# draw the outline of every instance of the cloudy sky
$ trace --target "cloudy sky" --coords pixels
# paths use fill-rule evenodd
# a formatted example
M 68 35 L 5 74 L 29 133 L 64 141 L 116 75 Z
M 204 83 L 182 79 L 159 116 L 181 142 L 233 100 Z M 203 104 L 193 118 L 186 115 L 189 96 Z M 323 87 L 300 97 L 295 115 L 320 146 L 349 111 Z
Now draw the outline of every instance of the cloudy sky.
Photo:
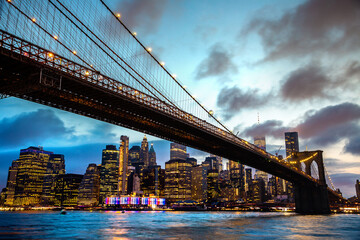
M 360 178 L 360 46 L 360 2 L 356 0 L 309 0 L 305 1 L 267 0 L 250 1 L 240 0 L 214 1 L 170 0 L 140 0 L 116 1 L 108 1 L 112 8 L 122 14 L 122 21 L 132 30 L 138 32 L 138 38 L 147 46 L 151 46 L 155 55 L 166 64 L 167 68 L 175 72 L 182 83 L 209 109 L 214 110 L 216 116 L 243 138 L 252 141 L 255 135 L 265 135 L 269 152 L 274 153 L 281 145 L 284 150 L 284 131 L 299 131 L 300 150 L 323 150 L 327 169 L 335 185 L 348 197 L 355 195 L 354 181 Z M 118 144 L 120 135 L 129 135 L 131 145 L 139 144 L 144 134 L 15 98 L 0 99 L 0 188 L 6 185 L 7 171 L 12 161 L 18 157 L 20 148 L 42 145 L 47 150 L 65 154 L 67 173 L 84 173 L 88 163 L 100 163 L 102 150 L 106 144 Z M 169 157 L 169 142 L 148 136 L 158 154 L 158 162 L 164 166 Z M 202 161 L 206 154 L 191 149 L 191 155 Z

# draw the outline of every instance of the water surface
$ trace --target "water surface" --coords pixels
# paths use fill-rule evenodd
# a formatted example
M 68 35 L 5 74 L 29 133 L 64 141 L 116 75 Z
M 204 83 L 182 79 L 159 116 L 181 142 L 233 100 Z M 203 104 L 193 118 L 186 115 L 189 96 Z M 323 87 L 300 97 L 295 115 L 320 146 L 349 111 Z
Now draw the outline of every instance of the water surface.
M 7 239 L 360 239 L 360 214 L 351 214 L 304 216 L 291 213 L 267 213 L 245 212 L 128 212 L 124 213 L 118 212 L 94 212 L 68 211 L 67 215 L 62 215 L 58 212 L 42 212 L 31 211 L 27 212 L 0 212 L 0 239 Z

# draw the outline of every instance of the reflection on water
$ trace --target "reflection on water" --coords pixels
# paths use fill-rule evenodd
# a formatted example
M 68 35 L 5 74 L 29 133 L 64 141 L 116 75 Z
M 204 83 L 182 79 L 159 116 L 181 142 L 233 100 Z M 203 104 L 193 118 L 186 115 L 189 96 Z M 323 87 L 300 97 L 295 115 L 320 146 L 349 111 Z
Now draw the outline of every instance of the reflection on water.
M 148 239 L 360 239 L 360 215 L 339 215 L 307 216 L 285 213 L 227 212 L 130 212 L 123 213 L 119 212 L 92 212 L 70 211 L 66 215 L 62 215 L 58 212 L 0 212 L 0 239 L 139 239 L 143 238 Z

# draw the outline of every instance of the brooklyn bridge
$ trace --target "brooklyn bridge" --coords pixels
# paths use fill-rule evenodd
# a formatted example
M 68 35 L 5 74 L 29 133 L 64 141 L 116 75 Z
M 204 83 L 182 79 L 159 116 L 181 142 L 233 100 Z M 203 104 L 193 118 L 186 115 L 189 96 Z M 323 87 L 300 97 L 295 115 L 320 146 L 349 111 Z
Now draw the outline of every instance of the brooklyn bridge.
M 238 136 L 231 131 L 214 116 L 213 111 L 204 107 L 177 78 L 153 52 L 139 40 L 136 33 L 131 31 L 122 21 L 119 13 L 113 11 L 104 1 L 24 0 L 0 0 L 0 89 L 1 97 L 11 96 L 42 104 L 139 131 L 164 139 L 176 142 L 241 163 L 279 177 L 293 183 L 295 193 L 296 211 L 300 213 L 330 213 L 329 205 L 345 201 L 337 192 L 327 186 L 326 173 L 321 151 L 296 152 L 287 159 L 281 159 L 259 148 Z M 317 173 L 312 172 L 310 167 L 313 162 L 317 165 Z

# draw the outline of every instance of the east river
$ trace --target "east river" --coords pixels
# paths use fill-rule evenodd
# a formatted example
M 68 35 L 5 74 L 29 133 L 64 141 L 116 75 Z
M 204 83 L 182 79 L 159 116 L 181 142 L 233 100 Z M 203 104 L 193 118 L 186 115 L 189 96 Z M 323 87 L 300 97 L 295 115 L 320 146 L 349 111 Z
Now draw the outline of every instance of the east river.
M 62 215 L 58 212 L 45 212 L 30 211 L 26 212 L 0 212 L 0 239 L 121 239 L 243 239 L 360 239 L 360 214 L 346 214 L 324 215 L 304 216 L 291 213 L 268 213 L 246 212 L 124 212 L 94 212 L 68 211 L 66 215 Z

